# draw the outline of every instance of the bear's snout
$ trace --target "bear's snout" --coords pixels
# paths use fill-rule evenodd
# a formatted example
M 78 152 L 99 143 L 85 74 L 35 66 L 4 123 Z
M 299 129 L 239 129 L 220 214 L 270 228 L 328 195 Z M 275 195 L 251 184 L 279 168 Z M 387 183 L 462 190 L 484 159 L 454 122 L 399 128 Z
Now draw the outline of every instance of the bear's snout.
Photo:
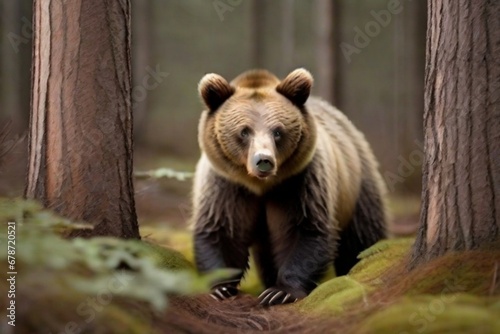
M 273 156 L 269 152 L 263 151 L 265 152 L 259 152 L 255 154 L 252 158 L 252 174 L 260 178 L 264 178 L 274 174 L 275 170 L 275 160 Z
M 269 172 L 273 169 L 274 165 L 274 163 L 267 157 L 261 157 L 257 160 L 256 165 L 257 167 L 260 172 Z

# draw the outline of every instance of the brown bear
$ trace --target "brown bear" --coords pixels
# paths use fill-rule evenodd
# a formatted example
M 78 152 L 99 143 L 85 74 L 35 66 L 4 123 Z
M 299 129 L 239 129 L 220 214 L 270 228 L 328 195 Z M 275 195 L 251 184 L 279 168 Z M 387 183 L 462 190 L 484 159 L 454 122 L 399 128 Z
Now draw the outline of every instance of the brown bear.
M 267 289 L 259 297 L 261 304 L 272 305 L 292 302 L 309 294 L 332 262 L 337 275 L 345 275 L 356 262 L 358 253 L 386 236 L 386 207 L 384 199 L 386 188 L 378 171 L 378 164 L 365 138 L 341 112 L 319 98 L 309 97 L 313 82 L 311 74 L 306 69 L 296 69 L 282 81 L 264 69 L 245 72 L 229 83 L 217 74 L 206 74 L 199 83 L 199 93 L 206 106 L 199 123 L 199 143 L 203 153 L 196 167 L 193 190 L 193 213 L 195 258 L 198 271 L 205 272 L 220 268 L 237 268 L 242 272 L 231 279 L 215 283 L 212 296 L 221 300 L 237 294 L 239 282 L 248 266 L 250 248 L 254 256 L 261 279 Z

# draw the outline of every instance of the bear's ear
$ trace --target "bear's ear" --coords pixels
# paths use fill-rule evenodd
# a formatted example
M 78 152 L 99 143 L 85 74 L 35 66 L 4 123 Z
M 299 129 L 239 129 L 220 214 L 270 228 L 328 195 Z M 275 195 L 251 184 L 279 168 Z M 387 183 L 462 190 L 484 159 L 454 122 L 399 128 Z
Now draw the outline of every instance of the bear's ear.
M 198 88 L 199 94 L 210 111 L 214 111 L 218 109 L 228 98 L 232 96 L 235 90 L 223 77 L 217 74 L 211 73 L 204 76 L 199 83 Z
M 303 106 L 307 100 L 310 94 L 311 89 L 313 84 L 313 78 L 309 71 L 302 68 L 299 68 L 290 73 L 276 88 L 276 91 L 284 96 L 290 100 L 294 104 L 299 107 Z

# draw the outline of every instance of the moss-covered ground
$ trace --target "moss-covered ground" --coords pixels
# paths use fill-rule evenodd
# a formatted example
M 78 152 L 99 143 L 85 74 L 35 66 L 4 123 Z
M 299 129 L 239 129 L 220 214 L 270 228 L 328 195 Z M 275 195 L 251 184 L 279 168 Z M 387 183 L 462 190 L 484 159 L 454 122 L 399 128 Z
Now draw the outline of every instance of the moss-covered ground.
M 245 295 L 222 303 L 214 301 L 205 294 L 213 277 L 199 277 L 194 270 L 191 238 L 189 231 L 150 226 L 141 227 L 142 240 L 118 240 L 113 238 L 77 239 L 69 240 L 61 237 L 74 224 L 42 208 L 36 203 L 20 200 L 0 199 L 1 244 L 5 250 L 0 253 L 2 265 L 0 307 L 8 316 L 11 300 L 15 300 L 15 333 L 233 333 L 237 332 L 384 333 L 500 333 L 500 249 L 490 249 L 448 254 L 408 272 L 406 268 L 407 256 L 413 242 L 413 238 L 398 238 L 380 242 L 360 254 L 360 261 L 347 276 L 337 277 L 331 275 L 306 298 L 293 304 L 267 309 L 257 305 L 256 296 L 262 289 L 252 265 L 242 285 Z M 8 297 L 7 291 L 11 290 L 7 249 L 7 225 L 9 221 L 16 222 L 15 281 L 15 299 Z M 10 317 L 2 316 L 2 332 L 8 333 Z M 228 275 L 223 271 L 213 275 Z

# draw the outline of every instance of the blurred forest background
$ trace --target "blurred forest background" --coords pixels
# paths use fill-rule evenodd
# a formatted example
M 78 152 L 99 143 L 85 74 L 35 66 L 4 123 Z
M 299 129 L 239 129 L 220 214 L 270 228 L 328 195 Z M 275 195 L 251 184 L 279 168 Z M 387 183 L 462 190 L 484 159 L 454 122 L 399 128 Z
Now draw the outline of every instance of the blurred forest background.
M 390 0 L 132 0 L 132 33 L 133 103 L 136 171 L 165 167 L 183 171 L 193 171 L 199 152 L 197 141 L 197 124 L 202 108 L 197 92 L 197 83 L 205 73 L 216 72 L 230 79 L 249 68 L 266 68 L 281 78 L 296 67 L 306 67 L 315 77 L 314 94 L 321 96 L 341 109 L 366 136 L 380 162 L 382 173 L 388 184 L 396 219 L 417 221 L 421 181 L 423 93 L 426 21 L 426 0 Z M 0 0 L 0 127 L 9 126 L 11 139 L 27 134 L 30 108 L 31 30 L 32 0 Z M 168 223 L 178 227 L 188 219 L 190 182 L 171 180 L 137 180 L 135 187 L 139 221 Z M 0 196 L 21 196 L 24 188 L 27 147 L 25 140 L 18 145 L 0 166 Z

